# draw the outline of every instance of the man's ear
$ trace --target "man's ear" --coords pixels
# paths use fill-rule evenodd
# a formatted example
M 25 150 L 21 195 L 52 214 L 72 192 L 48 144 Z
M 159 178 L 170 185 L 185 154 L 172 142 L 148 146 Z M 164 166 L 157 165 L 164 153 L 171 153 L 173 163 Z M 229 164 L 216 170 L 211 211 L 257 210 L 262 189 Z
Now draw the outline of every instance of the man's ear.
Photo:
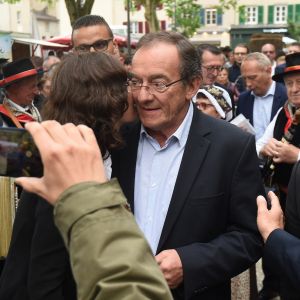
M 202 81 L 203 81 L 201 76 L 200 76 L 193 78 L 192 82 L 187 85 L 186 97 L 188 101 L 190 101 L 192 97 L 196 94 L 198 90 L 202 85 Z
M 120 56 L 119 48 L 117 43 L 115 39 L 113 41 L 113 45 L 114 55 Z

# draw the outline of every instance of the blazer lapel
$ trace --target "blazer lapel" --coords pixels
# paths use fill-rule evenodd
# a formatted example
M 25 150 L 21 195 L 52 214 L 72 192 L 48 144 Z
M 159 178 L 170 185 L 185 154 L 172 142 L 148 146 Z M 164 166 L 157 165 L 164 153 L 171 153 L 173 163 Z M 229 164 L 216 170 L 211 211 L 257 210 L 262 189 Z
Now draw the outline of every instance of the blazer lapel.
M 273 100 L 271 112 L 270 122 L 271 121 L 277 112 L 280 107 L 282 106 L 281 103 L 281 97 L 283 97 L 282 93 L 280 93 L 280 85 L 278 84 L 276 84 Z
M 249 120 L 252 125 L 253 125 L 253 116 L 254 102 L 255 98 L 253 94 L 250 94 L 249 109 Z
M 197 175 L 206 156 L 210 143 L 204 136 L 210 132 L 206 129 L 205 122 L 203 122 L 203 114 L 201 113 L 194 107 L 194 111 L 193 118 L 187 142 L 185 148 L 178 174 L 173 193 L 163 228 L 157 250 L 157 254 L 160 252 L 178 217 L 185 202 L 195 178 Z

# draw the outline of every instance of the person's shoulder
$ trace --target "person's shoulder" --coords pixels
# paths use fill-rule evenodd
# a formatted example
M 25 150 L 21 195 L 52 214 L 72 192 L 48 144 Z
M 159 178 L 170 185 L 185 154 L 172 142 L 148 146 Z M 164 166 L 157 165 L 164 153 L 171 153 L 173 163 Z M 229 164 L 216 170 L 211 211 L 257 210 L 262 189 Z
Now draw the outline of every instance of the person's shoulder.
M 240 107 L 240 106 L 248 101 L 250 96 L 251 96 L 251 91 L 247 90 L 247 91 L 242 92 L 239 96 L 237 103 L 237 106 Z
M 221 139 L 226 139 L 228 138 L 233 141 L 233 140 L 237 140 L 238 141 L 243 139 L 247 139 L 252 135 L 248 133 L 227 121 L 215 118 L 202 113 L 201 114 L 200 118 L 202 119 L 201 122 L 200 126 L 206 126 L 207 131 L 211 132 L 214 136 L 218 136 Z
M 276 87 L 275 92 L 278 92 L 286 94 L 286 85 L 285 87 L 284 83 L 278 82 L 276 82 Z

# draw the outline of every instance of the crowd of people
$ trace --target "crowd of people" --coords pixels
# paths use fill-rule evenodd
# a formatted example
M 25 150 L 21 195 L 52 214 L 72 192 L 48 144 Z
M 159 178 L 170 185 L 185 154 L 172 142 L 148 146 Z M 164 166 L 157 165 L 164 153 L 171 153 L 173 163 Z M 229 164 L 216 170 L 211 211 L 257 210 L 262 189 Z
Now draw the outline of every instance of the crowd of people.
M 237 299 L 241 292 L 232 286 L 232 278 L 246 274 L 249 285 L 241 299 L 271 299 L 279 295 L 284 299 L 300 299 L 299 249 L 300 217 L 298 190 L 300 147 L 300 43 L 290 44 L 283 56 L 270 42 L 262 45 L 260 52 L 251 52 L 247 44 L 239 44 L 232 50 L 228 47 L 221 49 L 210 44 L 193 45 L 181 34 L 173 32 L 148 33 L 140 39 L 135 53 L 126 67 L 108 23 L 100 16 L 88 15 L 77 19 L 72 28 L 72 52 L 59 59 L 52 53 L 44 61 L 34 57 L 8 62 L 3 60 L 0 103 L 0 127 L 26 128 L 32 135 L 41 155 L 44 171 L 35 178 L 19 178 L 15 181 L 22 189 L 14 223 L 10 247 L 0 276 L 0 299 L 56 299 Z M 264 276 L 263 289 L 257 292 L 255 277 L 255 264 L 262 256 Z M 229 123 L 241 113 L 253 127 L 255 135 Z

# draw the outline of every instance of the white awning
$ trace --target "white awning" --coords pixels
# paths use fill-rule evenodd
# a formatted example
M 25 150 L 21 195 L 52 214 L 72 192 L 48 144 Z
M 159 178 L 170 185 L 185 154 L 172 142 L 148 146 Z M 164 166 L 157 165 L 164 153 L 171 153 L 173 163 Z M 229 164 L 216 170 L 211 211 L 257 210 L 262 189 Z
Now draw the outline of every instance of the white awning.
M 56 43 L 50 42 L 44 40 L 40 40 L 28 38 L 12 38 L 12 40 L 17 42 L 19 43 L 31 45 L 38 45 L 50 47 L 64 48 L 68 48 L 69 47 L 68 45 L 64 45 Z
M 293 43 L 298 41 L 289 37 L 283 36 L 282 39 L 283 42 L 287 45 Z

